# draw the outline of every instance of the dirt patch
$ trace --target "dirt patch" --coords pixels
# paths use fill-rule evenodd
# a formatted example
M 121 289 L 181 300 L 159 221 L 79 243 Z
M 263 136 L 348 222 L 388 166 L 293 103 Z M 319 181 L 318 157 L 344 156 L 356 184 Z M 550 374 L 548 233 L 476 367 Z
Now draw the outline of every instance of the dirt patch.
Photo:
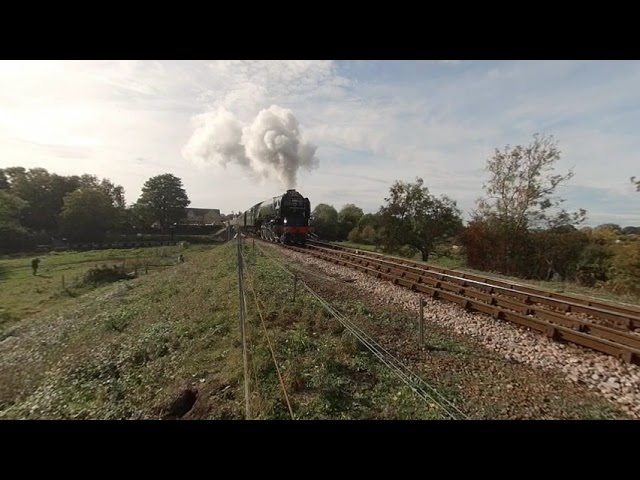
M 198 396 L 198 389 L 192 386 L 181 391 L 177 398 L 170 404 L 162 418 L 165 420 L 171 420 L 180 419 L 190 412 L 197 400 Z
M 238 414 L 236 409 L 229 406 L 237 402 L 236 393 L 236 389 L 239 385 L 232 385 L 224 383 L 213 383 L 208 386 L 202 384 L 199 388 L 199 398 L 190 411 L 182 418 L 192 420 L 198 420 L 211 419 L 224 420 L 243 419 Z M 240 399 L 244 402 L 243 398 Z

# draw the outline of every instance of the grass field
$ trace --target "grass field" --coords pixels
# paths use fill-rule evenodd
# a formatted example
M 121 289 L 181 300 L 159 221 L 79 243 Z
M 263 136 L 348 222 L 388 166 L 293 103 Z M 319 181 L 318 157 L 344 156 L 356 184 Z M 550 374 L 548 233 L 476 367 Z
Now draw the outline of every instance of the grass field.
M 38 311 L 18 321 L 0 343 L 0 419 L 245 419 L 244 370 L 239 321 L 236 245 L 232 243 L 186 251 L 184 263 L 161 263 L 147 275 L 85 291 L 59 301 L 58 296 L 38 305 Z M 245 246 L 246 266 L 247 339 L 251 418 L 264 419 L 437 419 L 445 417 L 436 404 L 419 398 L 312 297 L 299 287 L 293 300 L 293 281 L 282 269 L 284 265 L 302 276 L 309 270 L 303 264 L 286 263 L 273 246 L 268 251 Z M 505 360 L 467 340 L 452 337 L 436 328 L 429 328 L 425 340 L 435 349 L 427 353 L 415 344 L 415 320 L 406 312 L 376 305 L 372 299 L 338 282 L 316 280 L 310 277 L 306 280 L 335 303 L 337 309 L 367 330 L 442 393 L 465 409 L 472 418 L 626 418 L 610 404 L 553 375 Z M 44 261 L 49 273 L 84 269 L 105 258 L 72 257 Z M 9 283 L 25 288 L 33 280 L 27 259 L 22 259 Z M 519 386 L 520 397 L 503 388 L 505 384 Z M 114 261 L 122 261 L 113 251 L 107 255 Z M 136 258 L 153 258 L 140 252 Z
M 164 271 L 155 278 L 150 275 L 88 293 L 57 315 L 44 310 L 28 329 L 15 333 L 32 346 L 4 358 L 0 370 L 0 418 L 171 418 L 173 404 L 181 392 L 195 390 L 202 399 L 191 412 L 192 418 L 244 419 L 243 364 L 238 323 L 238 299 L 235 245 L 228 245 L 190 254 L 186 262 Z M 255 418 L 290 419 L 290 412 L 281 390 L 280 377 L 284 383 L 297 418 L 442 418 L 435 408 L 427 408 L 393 377 L 373 356 L 365 354 L 350 335 L 331 322 L 314 300 L 299 293 L 297 302 L 282 301 L 291 293 L 291 283 L 284 273 L 261 256 L 248 251 L 247 288 L 249 311 L 249 339 L 251 351 L 252 403 Z M 279 372 L 275 369 L 270 344 L 278 361 Z M 254 291 L 261 303 L 254 302 Z M 372 389 L 362 389 L 363 382 Z
M 193 246 L 187 249 L 173 247 L 153 247 L 149 248 L 39 254 L 40 262 L 37 275 L 32 274 L 31 261 L 34 256 L 5 258 L 0 258 L 0 334 L 26 317 L 52 307 L 64 307 L 72 299 L 92 288 L 83 284 L 83 278 L 89 269 L 105 265 L 118 265 L 128 272 L 141 275 L 156 272 L 176 263 L 179 254 L 211 247 Z

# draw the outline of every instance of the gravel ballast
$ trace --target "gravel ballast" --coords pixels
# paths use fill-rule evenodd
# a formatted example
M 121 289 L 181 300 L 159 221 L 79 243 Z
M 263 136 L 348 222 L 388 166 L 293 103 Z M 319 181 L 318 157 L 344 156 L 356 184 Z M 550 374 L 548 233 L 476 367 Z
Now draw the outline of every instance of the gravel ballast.
M 431 322 L 458 334 L 466 336 L 488 349 L 498 353 L 507 359 L 526 364 L 536 368 L 561 372 L 568 381 L 584 386 L 620 406 L 622 410 L 634 418 L 640 418 L 640 367 L 610 356 L 574 345 L 553 341 L 544 336 L 508 322 L 480 313 L 467 311 L 456 304 L 435 300 L 422 294 L 425 301 L 424 314 L 426 325 Z M 320 260 L 308 255 L 290 250 L 277 249 L 278 253 L 314 267 L 314 271 L 333 278 L 349 278 L 354 280 L 349 284 L 369 294 L 371 298 L 388 305 L 397 307 L 417 315 L 419 310 L 418 299 L 420 295 L 407 289 L 351 269 Z

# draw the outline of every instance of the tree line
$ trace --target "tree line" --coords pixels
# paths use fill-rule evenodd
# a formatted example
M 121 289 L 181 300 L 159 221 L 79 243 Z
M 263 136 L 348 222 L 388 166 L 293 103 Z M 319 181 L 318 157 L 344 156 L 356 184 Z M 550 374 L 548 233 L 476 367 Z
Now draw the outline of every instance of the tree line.
M 71 242 L 100 242 L 113 235 L 158 231 L 167 232 L 172 225 L 184 218 L 186 208 L 190 202 L 180 179 L 171 174 L 165 174 L 152 177 L 145 182 L 139 199 L 132 205 L 126 206 L 123 187 L 106 178 L 101 179 L 91 174 L 64 176 L 49 172 L 43 168 L 10 167 L 0 170 L 0 250 L 5 252 L 28 249 L 40 244 L 49 244 L 57 240 Z
M 409 256 L 419 255 L 426 262 L 434 255 L 451 255 L 454 245 L 467 266 L 475 269 L 532 279 L 574 281 L 587 286 L 605 285 L 617 291 L 640 293 L 640 227 L 621 227 L 613 224 L 601 225 L 595 228 L 581 227 L 587 216 L 586 210 L 566 211 L 556 193 L 559 187 L 572 179 L 573 171 L 558 174 L 554 169 L 562 154 L 554 137 L 535 134 L 530 144 L 496 149 L 486 166 L 488 177 L 469 222 L 465 225 L 456 201 L 446 195 L 434 196 L 419 176 L 412 182 L 395 181 L 391 186 L 384 203 L 377 212 L 365 214 L 361 208 L 349 203 L 337 211 L 332 205 L 320 204 L 313 209 L 311 221 L 315 233 L 324 240 L 345 240 L 377 246 L 383 252 Z M 168 173 L 149 178 L 144 185 L 139 200 L 126 207 L 123 187 L 90 174 L 61 176 L 40 168 L 11 167 L 0 170 L 0 251 L 7 252 L 26 249 L 57 240 L 69 242 L 99 242 L 110 236 L 134 233 L 168 232 L 185 217 L 185 208 L 191 204 L 180 179 Z M 631 181 L 640 192 L 640 180 L 631 177 Z
M 391 186 L 386 202 L 375 214 L 366 214 L 354 204 L 345 205 L 338 213 L 332 205 L 320 204 L 313 211 L 311 223 L 317 236 L 327 240 L 345 240 L 377 246 L 381 251 L 411 257 L 419 253 L 424 262 L 432 255 L 450 255 L 454 246 L 470 268 L 530 279 L 572 281 L 587 286 L 605 285 L 616 292 L 640 294 L 640 227 L 621 227 L 614 224 L 604 224 L 595 228 L 581 227 L 587 217 L 587 210 L 568 211 L 561 207 L 564 200 L 556 195 L 558 187 L 568 182 L 574 175 L 572 169 L 562 175 L 555 172 L 555 166 L 562 156 L 554 137 L 535 134 L 530 144 L 496 149 L 486 166 L 489 177 L 483 187 L 484 195 L 478 199 L 470 221 L 465 226 L 455 201 L 447 196 L 437 197 L 431 194 L 420 176 L 412 183 L 397 181 Z M 640 192 L 640 181 L 632 177 L 632 181 Z

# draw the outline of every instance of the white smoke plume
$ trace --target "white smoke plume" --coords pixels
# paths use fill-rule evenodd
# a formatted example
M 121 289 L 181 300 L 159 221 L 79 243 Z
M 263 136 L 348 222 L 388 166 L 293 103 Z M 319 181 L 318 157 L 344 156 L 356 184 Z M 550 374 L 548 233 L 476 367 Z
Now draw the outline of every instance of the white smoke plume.
M 183 157 L 196 163 L 225 165 L 230 162 L 236 163 L 246 168 L 255 175 L 263 179 L 275 178 L 287 189 L 296 187 L 297 173 L 300 168 L 310 170 L 318 166 L 319 160 L 314 156 L 317 147 L 302 140 L 298 121 L 291 110 L 274 105 L 261 111 L 250 125 L 245 126 L 232 114 L 223 108 L 197 117 L 198 124 L 195 131 L 182 151 Z

